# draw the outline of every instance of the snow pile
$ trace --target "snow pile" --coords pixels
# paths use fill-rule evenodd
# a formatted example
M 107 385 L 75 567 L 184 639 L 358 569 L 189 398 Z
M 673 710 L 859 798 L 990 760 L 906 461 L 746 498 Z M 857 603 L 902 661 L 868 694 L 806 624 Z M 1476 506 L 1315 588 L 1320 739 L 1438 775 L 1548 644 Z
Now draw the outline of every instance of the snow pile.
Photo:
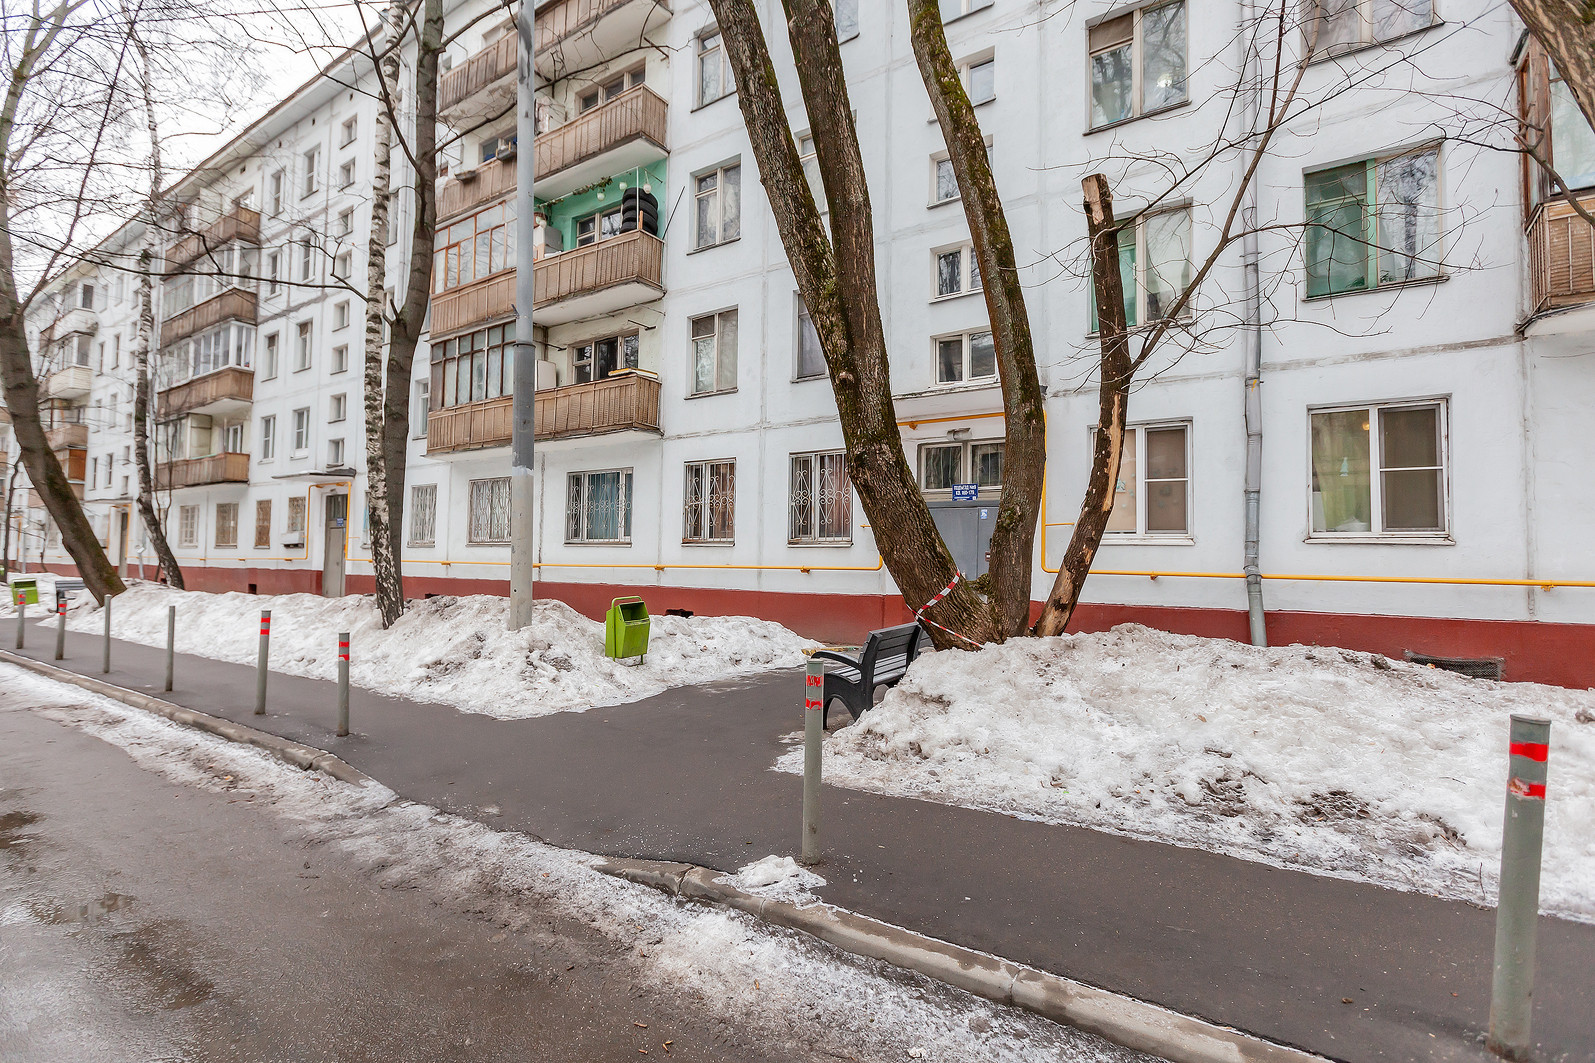
M 328 598 L 305 594 L 270 596 L 175 591 L 157 584 L 136 583 L 113 601 L 112 618 L 114 637 L 165 647 L 168 606 L 177 605 L 177 651 L 253 666 L 257 658 L 260 610 L 271 609 L 271 668 L 276 671 L 329 680 L 336 678 L 338 632 L 351 631 L 351 682 L 366 689 L 509 719 L 632 701 L 675 687 L 803 663 L 803 649 L 817 646 L 773 622 L 744 617 L 653 617 L 649 651 L 643 664 L 617 662 L 603 655 L 604 626 L 558 601 L 538 600 L 531 625 L 518 631 L 506 630 L 508 600 L 497 596 L 441 597 L 413 601 L 398 623 L 384 632 L 371 596 Z M 103 632 L 103 615 L 89 598 L 68 613 L 70 630 Z
M 806 907 L 820 901 L 810 890 L 826 885 L 826 880 L 819 875 L 798 865 L 792 857 L 771 855 L 740 868 L 736 874 L 715 879 L 719 883 L 727 884 L 753 895 Z
M 823 770 L 827 783 L 1102 829 L 1395 887 L 1493 904 L 1505 795 L 1509 713 L 1526 713 L 1552 719 L 1542 906 L 1562 914 L 1595 920 L 1595 693 L 1533 684 L 1480 681 L 1363 653 L 1298 646 L 1264 649 L 1127 625 L 1097 634 L 1019 640 L 969 653 L 945 652 L 921 658 L 879 706 L 827 739 Z M 801 773 L 802 749 L 781 756 L 778 769 Z

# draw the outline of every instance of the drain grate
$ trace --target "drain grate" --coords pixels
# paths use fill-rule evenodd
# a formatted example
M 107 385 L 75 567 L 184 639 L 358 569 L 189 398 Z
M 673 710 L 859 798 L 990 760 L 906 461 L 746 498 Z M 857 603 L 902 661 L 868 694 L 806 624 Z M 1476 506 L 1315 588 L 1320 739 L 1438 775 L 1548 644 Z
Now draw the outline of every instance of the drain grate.
M 1474 678 L 1499 680 L 1503 678 L 1504 658 L 1457 658 L 1431 655 L 1406 651 L 1405 658 L 1408 662 L 1419 665 L 1424 665 Z

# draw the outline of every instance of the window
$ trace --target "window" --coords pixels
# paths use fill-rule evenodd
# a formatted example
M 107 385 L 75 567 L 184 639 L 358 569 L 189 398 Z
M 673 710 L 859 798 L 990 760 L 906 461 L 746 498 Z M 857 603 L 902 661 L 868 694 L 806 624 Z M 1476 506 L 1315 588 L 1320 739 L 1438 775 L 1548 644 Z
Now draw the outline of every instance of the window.
M 939 7 L 944 24 L 962 16 L 990 6 L 993 0 L 941 0 Z
M 513 267 L 516 247 L 516 200 L 511 199 L 438 230 L 435 246 L 435 291 L 441 292 Z
M 572 349 L 572 364 L 577 384 L 603 379 L 618 369 L 634 369 L 638 367 L 639 335 L 634 333 L 575 345 Z M 505 378 L 502 382 L 502 391 L 507 394 L 511 391 L 512 381 Z
M 802 380 L 827 376 L 828 370 L 821 342 L 806 306 L 799 296 L 797 301 L 797 356 L 796 379 Z
M 311 367 L 312 353 L 313 323 L 309 321 L 302 321 L 297 324 L 294 372 L 306 370 Z
M 179 544 L 185 547 L 196 547 L 198 543 L 198 515 L 199 507 L 195 505 L 185 505 L 179 507 Z
M 576 246 L 586 246 L 620 234 L 622 230 L 623 209 L 619 206 L 594 213 L 575 221 Z
M 567 542 L 596 542 L 629 543 L 631 536 L 631 520 L 633 485 L 632 469 L 573 473 L 568 476 Z
M 1311 298 L 1436 277 L 1440 269 L 1441 237 L 1439 221 L 1438 148 L 1429 148 L 1393 157 L 1368 161 L 1310 174 L 1306 178 L 1306 239 L 1307 295 Z
M 833 14 L 838 42 L 844 42 L 859 34 L 858 9 L 860 0 L 833 0 Z
M 340 189 L 346 189 L 350 187 L 355 183 L 356 175 L 356 165 L 354 160 L 350 159 L 341 164 L 339 173 Z
M 954 166 L 944 151 L 933 156 L 931 160 L 931 184 L 930 205 L 934 206 L 943 203 L 959 199 L 961 195 L 958 185 Z M 986 150 L 988 165 L 993 161 L 993 138 L 986 137 Z
M 281 257 L 279 252 L 273 251 L 267 255 L 267 263 L 268 295 L 276 295 L 280 287 L 281 266 L 280 261 Z
M 972 244 L 965 244 L 960 246 L 933 252 L 934 268 L 933 298 L 942 298 L 972 293 L 980 291 L 982 287 L 978 264 L 974 255 Z
M 293 496 L 288 499 L 287 519 L 285 531 L 290 536 L 301 536 L 305 533 L 306 523 L 307 498 L 303 496 Z
M 90 471 L 89 482 L 91 486 L 96 486 L 100 483 L 99 462 L 99 458 L 96 456 L 90 458 Z
M 810 133 L 804 132 L 796 136 L 796 143 L 802 167 L 819 212 L 824 215 L 828 210 L 828 204 L 819 167 L 814 139 Z
M 330 372 L 335 374 L 347 371 L 349 364 L 349 347 L 345 344 L 339 344 L 332 349 L 332 364 Z
M 273 217 L 280 216 L 283 210 L 285 175 L 284 171 L 278 170 L 269 177 L 269 192 L 270 212 Z
M 223 451 L 227 453 L 243 453 L 245 443 L 245 425 L 241 422 L 226 425 L 222 432 L 223 438 Z
M 344 466 L 345 460 L 345 442 L 343 438 L 336 438 L 328 440 L 328 468 L 340 468 Z
M 354 211 L 352 207 L 339 212 L 337 219 L 337 225 L 336 234 L 341 237 L 352 235 L 353 227 L 353 217 Z
M 412 546 L 432 546 L 435 542 L 436 506 L 437 484 L 411 485 L 410 518 L 408 544 Z
M 302 198 L 307 197 L 317 191 L 318 186 L 319 146 L 306 151 L 303 155 L 303 185 Z
M 789 491 L 789 543 L 830 542 L 851 542 L 851 490 L 844 453 L 838 452 L 795 454 L 791 456 Z
M 112 356 L 112 368 L 118 368 L 120 363 L 121 339 L 120 333 L 113 335 Z
M 603 83 L 579 95 L 578 100 L 578 113 L 584 113 L 620 95 L 624 92 L 645 83 L 645 66 L 639 66 L 635 68 L 613 76 Z
M 427 416 L 430 404 L 430 384 L 427 379 L 413 382 L 413 397 L 410 423 L 412 438 L 425 439 L 428 433 Z M 506 384 L 506 390 L 511 386 Z
M 293 422 L 292 457 L 301 457 L 308 453 L 310 412 L 309 408 L 301 408 L 293 411 Z
M 1393 39 L 1429 26 L 1433 20 L 1432 3 L 1428 0 L 1317 0 L 1315 17 L 1317 36 L 1314 46 L 1315 55 L 1337 54 L 1360 46 Z M 1314 29 L 1313 23 L 1308 24 L 1308 33 Z
M 510 540 L 510 478 L 503 477 L 470 481 L 470 503 L 468 537 L 469 543 L 504 543 Z
M 482 330 L 432 345 L 432 360 L 430 394 L 442 409 L 510 394 L 513 386 L 515 330 L 511 324 Z
M 81 284 L 80 295 L 80 307 L 93 310 L 95 301 L 95 287 L 93 283 L 85 282 Z
M 697 106 L 703 106 L 734 92 L 734 80 L 719 31 L 711 31 L 697 37 L 697 59 L 698 81 Z
M 268 498 L 256 501 L 256 512 L 254 538 L 254 549 L 266 549 L 270 547 L 272 503 Z
M 937 383 L 947 384 L 995 379 L 997 371 L 992 333 L 988 330 L 961 333 L 935 339 Z
M 279 337 L 277 333 L 272 333 L 265 337 L 261 367 L 262 373 L 262 379 L 274 379 L 277 375 L 278 369 Z
M 735 462 L 730 461 L 688 463 L 685 467 L 685 488 L 683 541 L 687 543 L 708 542 L 730 542 L 734 536 L 734 508 Z
M 1166 318 L 1190 284 L 1193 276 L 1190 211 L 1188 207 L 1138 217 L 1134 227 L 1121 230 L 1118 236 L 1119 265 L 1124 291 L 1124 302 L 1127 326 L 1132 327 Z M 1091 294 L 1090 325 L 1093 335 L 1098 331 L 1094 287 Z
M 356 140 L 358 131 L 358 116 L 354 116 L 343 122 L 341 127 L 340 147 L 347 147 Z
M 300 254 L 300 279 L 307 282 L 313 279 L 315 272 L 315 244 L 312 235 L 306 234 L 299 240 Z
M 1313 535 L 1441 535 L 1447 530 L 1445 403 L 1439 402 L 1311 411 L 1311 526 Z
M 1091 90 L 1090 126 L 1095 129 L 1155 112 L 1186 101 L 1186 14 L 1184 0 L 1178 2 L 1146 7 L 1091 26 L 1088 31 Z
M 693 369 L 691 394 L 700 395 L 735 390 L 736 384 L 737 310 L 729 310 L 691 320 Z
M 275 425 L 276 419 L 275 415 L 262 417 L 261 424 L 259 455 L 260 461 L 269 461 L 274 457 L 275 445 Z
M 1114 487 L 1113 506 L 1106 529 L 1110 533 L 1150 536 L 1167 535 L 1188 536 L 1189 530 L 1188 428 L 1183 425 L 1128 426 L 1121 454 L 1119 475 Z
M 352 251 L 347 251 L 335 257 L 334 262 L 333 275 L 335 279 L 347 281 L 352 273 Z
M 330 396 L 329 407 L 329 415 L 328 419 L 330 423 L 343 422 L 347 417 L 347 393 L 338 393 Z
M 215 546 L 219 548 L 224 547 L 237 548 L 238 502 L 228 503 L 217 503 L 215 507 Z
M 733 164 L 723 168 L 698 175 L 695 179 L 696 238 L 695 247 L 700 249 L 736 239 L 740 236 L 740 164 Z
M 961 79 L 971 104 L 978 105 L 995 99 L 995 56 L 987 55 L 981 58 L 964 61 L 958 67 Z
M 1580 189 L 1595 186 L 1595 131 L 1584 116 L 1566 83 L 1554 66 L 1547 61 L 1549 77 L 1549 142 L 1541 149 L 1569 189 Z M 1540 197 L 1558 192 L 1542 173 L 1534 184 Z
M 335 304 L 333 308 L 333 329 L 337 330 L 347 327 L 350 322 L 350 302 L 346 300 Z
M 974 483 L 981 487 L 1001 488 L 1004 445 L 1000 440 L 921 445 L 920 451 L 921 485 L 924 491 L 949 491 L 956 483 Z

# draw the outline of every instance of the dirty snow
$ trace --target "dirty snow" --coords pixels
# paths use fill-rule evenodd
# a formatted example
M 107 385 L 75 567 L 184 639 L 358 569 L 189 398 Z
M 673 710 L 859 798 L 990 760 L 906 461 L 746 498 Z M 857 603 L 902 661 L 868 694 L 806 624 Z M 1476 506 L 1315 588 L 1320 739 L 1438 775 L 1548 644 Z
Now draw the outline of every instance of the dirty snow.
M 826 880 L 819 875 L 799 865 L 789 856 L 770 855 L 740 868 L 736 874 L 717 878 L 716 882 L 727 884 L 753 895 L 806 907 L 820 902 L 811 890 L 827 885 Z
M 180 783 L 231 797 L 250 797 L 250 807 L 279 816 L 295 837 L 340 851 L 384 888 L 419 888 L 450 910 L 487 921 L 532 940 L 552 912 L 568 915 L 595 929 L 624 953 L 640 981 L 674 992 L 775 1043 L 793 1047 L 794 1058 L 903 1059 L 1014 1063 L 1042 1059 L 1079 1063 L 1154 1063 L 1148 1058 L 1029 1014 L 995 1005 L 922 977 L 846 954 L 807 936 L 768 926 L 742 913 L 687 902 L 597 872 L 598 857 L 553 847 L 402 799 L 380 785 L 355 786 L 289 767 L 266 755 L 9 666 L 0 666 L 6 709 L 21 705 L 122 748 L 143 767 Z
M 165 647 L 168 605 L 177 605 L 177 651 L 253 666 L 257 658 L 260 610 L 271 609 L 271 669 L 330 681 L 336 678 L 338 632 L 351 631 L 351 683 L 366 689 L 509 719 L 635 701 L 669 688 L 802 664 L 804 649 L 818 646 L 775 623 L 747 617 L 653 616 L 649 652 L 642 664 L 618 662 L 603 656 L 604 625 L 555 600 L 538 600 L 530 627 L 507 631 L 508 600 L 499 596 L 440 597 L 413 601 L 396 625 L 384 632 L 372 596 L 328 598 L 305 594 L 274 596 L 176 591 L 156 583 L 134 583 L 112 605 L 113 637 Z M 82 594 L 69 613 L 69 630 L 103 632 L 103 612 Z
M 1284 866 L 1493 905 L 1506 791 L 1508 714 L 1527 713 L 1552 719 L 1542 906 L 1558 914 L 1595 921 L 1595 693 L 1534 684 L 1481 681 L 1364 653 L 1298 646 L 1265 649 L 1125 625 L 1104 633 L 1012 641 L 975 652 L 943 652 L 920 658 L 885 701 L 826 741 L 822 772 L 827 783 L 1117 832 Z M 778 769 L 802 773 L 801 747 L 779 758 Z

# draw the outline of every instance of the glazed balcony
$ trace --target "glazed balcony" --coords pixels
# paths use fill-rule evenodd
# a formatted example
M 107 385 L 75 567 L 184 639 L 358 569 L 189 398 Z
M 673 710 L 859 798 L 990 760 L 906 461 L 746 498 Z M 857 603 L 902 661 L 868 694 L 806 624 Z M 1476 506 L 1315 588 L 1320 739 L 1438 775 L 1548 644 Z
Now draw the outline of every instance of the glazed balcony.
M 68 448 L 86 448 L 88 430 L 87 425 L 80 423 L 63 423 L 47 429 L 45 433 L 47 445 L 50 449 L 58 451 Z
M 67 399 L 85 396 L 89 393 L 92 382 L 92 371 L 88 365 L 76 365 L 57 370 L 46 379 L 44 389 L 46 398 L 55 399 Z
M 538 5 L 533 31 L 535 56 L 538 73 L 546 79 L 564 72 L 587 68 L 634 47 L 651 33 L 661 28 L 671 15 L 670 5 L 662 0 L 557 0 Z
M 234 288 L 222 292 L 164 321 L 161 327 L 160 346 L 164 347 L 228 320 L 238 320 L 253 324 L 257 321 L 258 300 L 255 292 Z
M 646 86 L 637 86 L 537 137 L 534 154 L 538 196 L 545 200 L 557 199 L 602 178 L 648 165 L 666 154 L 667 102 Z
M 260 244 L 261 212 L 236 204 L 231 210 L 202 231 L 190 234 L 172 244 L 166 251 L 166 269 L 168 273 L 176 272 L 201 256 L 235 241 L 256 245 Z
M 157 467 L 157 487 L 162 490 L 232 482 L 247 483 L 249 475 L 249 454 L 225 452 L 203 457 L 162 462 Z
M 438 83 L 438 113 L 444 121 L 458 124 L 483 119 L 503 112 L 514 104 L 517 91 L 518 35 L 512 32 L 503 36 L 461 64 L 443 74 Z
M 535 398 L 535 440 L 544 441 L 634 431 L 659 432 L 660 383 L 656 377 L 632 371 L 614 374 L 604 380 L 537 391 Z M 513 397 L 502 397 L 429 412 L 428 419 L 428 454 L 442 454 L 509 445 L 513 424 Z
M 157 397 L 157 419 L 167 420 L 194 413 L 225 417 L 236 415 L 246 410 L 252 402 L 254 377 L 252 368 L 230 366 L 161 390 Z

